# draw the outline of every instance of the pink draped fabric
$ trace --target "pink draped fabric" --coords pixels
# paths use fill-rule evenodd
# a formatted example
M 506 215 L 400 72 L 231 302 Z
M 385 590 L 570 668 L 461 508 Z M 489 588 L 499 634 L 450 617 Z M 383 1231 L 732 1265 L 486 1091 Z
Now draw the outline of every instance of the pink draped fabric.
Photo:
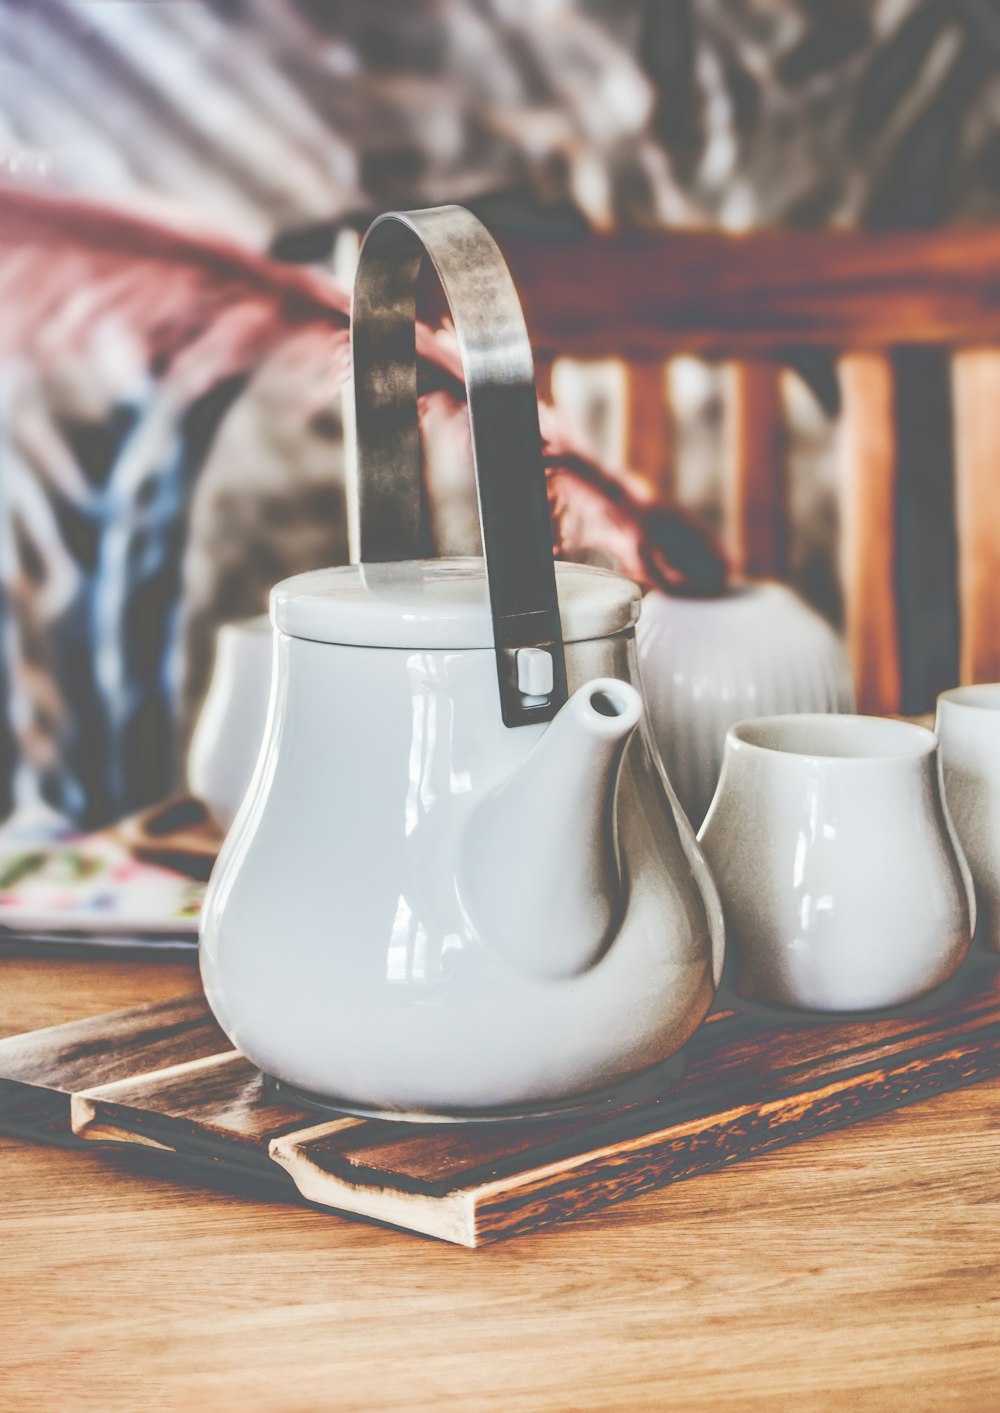
M 323 270 L 286 265 L 242 247 L 219 235 L 72 197 L 12 187 L 0 190 L 0 356 L 27 357 L 48 365 L 84 344 L 101 321 L 110 318 L 144 346 L 150 369 L 172 388 L 180 403 L 190 403 L 236 375 L 247 372 L 279 350 L 307 360 L 324 375 L 310 385 L 329 397 L 349 378 L 349 293 Z M 642 585 L 692 591 L 717 588 L 726 573 L 723 558 L 712 542 L 677 510 L 641 500 L 628 476 L 598 463 L 572 440 L 553 409 L 542 406 L 541 417 L 556 553 L 567 557 L 600 554 Z M 458 347 L 449 333 L 419 325 L 416 339 L 424 381 L 447 406 L 458 411 L 464 398 Z

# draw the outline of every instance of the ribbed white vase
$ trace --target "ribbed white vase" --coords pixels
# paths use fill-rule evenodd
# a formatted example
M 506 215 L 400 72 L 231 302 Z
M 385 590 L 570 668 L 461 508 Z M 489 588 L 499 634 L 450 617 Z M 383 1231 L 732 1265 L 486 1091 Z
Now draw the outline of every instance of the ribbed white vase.
M 727 729 L 736 722 L 759 716 L 798 712 L 853 712 L 854 688 L 843 646 L 832 628 L 792 590 L 778 583 L 762 582 L 735 586 L 715 598 L 685 598 L 651 592 L 645 597 L 637 634 L 642 680 L 653 732 L 672 785 L 695 830 L 699 828 L 711 802 L 720 773 Z

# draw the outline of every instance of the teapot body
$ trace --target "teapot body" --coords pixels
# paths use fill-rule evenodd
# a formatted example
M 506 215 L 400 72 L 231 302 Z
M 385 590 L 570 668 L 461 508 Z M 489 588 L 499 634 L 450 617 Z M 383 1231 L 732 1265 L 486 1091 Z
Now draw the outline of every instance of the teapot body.
M 722 917 L 714 885 L 642 722 L 625 744 L 607 816 L 621 880 L 612 930 L 596 958 L 571 977 L 540 974 L 504 944 L 504 914 L 470 916 L 459 864 L 478 805 L 516 772 L 550 727 L 505 728 L 497 700 L 495 655 L 491 649 L 369 648 L 294 638 L 276 629 L 272 695 L 267 728 L 253 779 L 211 879 L 202 919 L 201 969 L 210 1006 L 233 1043 L 268 1075 L 352 1109 L 429 1117 L 538 1108 L 624 1081 L 676 1052 L 708 1011 L 721 969 Z M 569 689 L 601 676 L 639 684 L 633 631 L 565 645 Z M 560 861 L 579 845 L 572 816 L 554 825 L 545 856 L 520 858 L 510 884 L 522 906 L 543 898 Z

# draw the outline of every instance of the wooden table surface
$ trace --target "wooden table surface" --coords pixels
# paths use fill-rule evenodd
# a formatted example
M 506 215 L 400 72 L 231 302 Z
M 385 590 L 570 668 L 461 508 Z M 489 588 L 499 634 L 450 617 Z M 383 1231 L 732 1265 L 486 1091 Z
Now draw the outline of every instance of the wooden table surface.
M 267 1196 L 201 1186 L 91 1152 L 71 1152 L 0 1137 L 0 1407 L 4 1410 L 271 1410 L 471 1408 L 534 1409 L 983 1409 L 1000 1409 L 1000 1082 L 972 1088 L 501 1244 L 471 1251 L 303 1208 Z M 0 951 L 0 1033 L 7 1034 L 187 992 L 197 979 L 188 961 L 40 957 Z

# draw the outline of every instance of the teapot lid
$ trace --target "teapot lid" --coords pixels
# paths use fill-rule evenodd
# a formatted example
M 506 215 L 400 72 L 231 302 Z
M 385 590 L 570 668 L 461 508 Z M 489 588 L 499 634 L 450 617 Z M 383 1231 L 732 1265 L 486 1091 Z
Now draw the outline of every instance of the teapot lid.
M 346 565 L 299 574 L 277 584 L 271 591 L 271 617 L 275 627 L 288 636 L 333 644 L 378 647 L 443 649 L 494 648 L 494 633 L 484 561 L 477 556 Z M 636 584 L 608 570 L 556 561 L 556 582 L 564 642 L 603 638 L 630 628 L 639 616 L 640 592 Z

